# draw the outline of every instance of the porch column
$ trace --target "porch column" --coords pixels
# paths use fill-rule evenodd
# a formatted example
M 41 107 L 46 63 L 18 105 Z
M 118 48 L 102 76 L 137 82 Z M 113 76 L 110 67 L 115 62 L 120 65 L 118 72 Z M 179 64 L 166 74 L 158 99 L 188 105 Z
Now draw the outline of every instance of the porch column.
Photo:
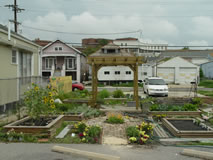
M 78 53 L 76 59 L 77 63 L 76 61 L 77 67 L 76 71 L 77 69 L 77 82 L 80 82 L 81 80 L 81 62 L 80 58 L 81 58 L 79 54 Z

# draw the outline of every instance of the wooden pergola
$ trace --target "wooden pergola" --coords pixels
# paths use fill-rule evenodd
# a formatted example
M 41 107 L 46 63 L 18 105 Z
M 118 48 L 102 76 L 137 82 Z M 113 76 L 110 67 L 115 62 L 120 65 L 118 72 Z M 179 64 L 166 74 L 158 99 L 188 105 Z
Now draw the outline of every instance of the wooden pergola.
M 121 52 L 119 47 L 117 46 L 115 47 L 119 48 L 119 53 L 108 54 L 104 53 L 103 54 L 103 49 L 105 49 L 114 48 L 112 47 L 107 46 L 107 47 L 101 49 L 88 57 L 88 64 L 90 64 L 92 68 L 92 94 L 91 105 L 95 107 L 98 104 L 96 103 L 98 91 L 98 79 L 97 75 L 99 70 L 101 67 L 112 66 L 128 66 L 134 73 L 134 100 L 136 103 L 136 109 L 140 108 L 139 107 L 138 87 L 138 66 L 142 64 L 144 62 L 144 58 L 142 57 L 136 56 L 125 51 L 125 50 Z M 101 51 L 102 49 L 102 53 Z

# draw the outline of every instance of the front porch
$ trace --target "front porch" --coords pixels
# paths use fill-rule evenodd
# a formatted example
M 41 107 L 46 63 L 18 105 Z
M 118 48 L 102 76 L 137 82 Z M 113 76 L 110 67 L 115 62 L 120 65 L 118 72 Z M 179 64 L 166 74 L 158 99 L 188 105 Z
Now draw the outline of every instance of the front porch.
M 47 57 L 42 57 L 42 76 L 52 77 L 53 76 L 57 77 L 58 76 L 72 76 L 73 81 L 74 80 L 77 80 L 77 70 L 76 57 L 66 56 L 51 56 Z

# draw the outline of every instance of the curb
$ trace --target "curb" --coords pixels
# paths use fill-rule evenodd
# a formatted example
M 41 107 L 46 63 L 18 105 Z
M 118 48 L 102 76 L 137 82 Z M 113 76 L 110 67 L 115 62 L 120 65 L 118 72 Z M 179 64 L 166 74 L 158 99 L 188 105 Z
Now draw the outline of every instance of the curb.
M 120 157 L 114 156 L 103 154 L 92 152 L 85 151 L 69 148 L 58 146 L 53 146 L 52 150 L 53 152 L 57 152 L 65 154 L 72 154 L 78 156 L 83 157 L 99 160 L 120 160 Z
M 209 152 L 205 152 L 201 151 L 188 149 L 184 149 L 181 153 L 183 155 L 189 156 L 193 157 L 200 158 L 208 160 L 213 160 L 213 153 Z

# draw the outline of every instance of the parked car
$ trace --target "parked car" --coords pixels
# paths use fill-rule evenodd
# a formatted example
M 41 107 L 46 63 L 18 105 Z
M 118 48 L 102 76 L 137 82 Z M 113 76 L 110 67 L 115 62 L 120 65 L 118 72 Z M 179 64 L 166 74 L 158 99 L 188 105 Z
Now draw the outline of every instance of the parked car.
M 72 89 L 73 91 L 78 90 L 84 90 L 84 88 L 85 88 L 83 84 L 78 82 L 72 82 Z
M 157 95 L 164 96 L 168 96 L 168 86 L 164 80 L 164 79 L 157 77 L 149 77 L 151 78 L 146 78 L 144 81 L 143 88 L 144 90 L 144 94 L 145 93 L 150 96 L 151 95 Z

